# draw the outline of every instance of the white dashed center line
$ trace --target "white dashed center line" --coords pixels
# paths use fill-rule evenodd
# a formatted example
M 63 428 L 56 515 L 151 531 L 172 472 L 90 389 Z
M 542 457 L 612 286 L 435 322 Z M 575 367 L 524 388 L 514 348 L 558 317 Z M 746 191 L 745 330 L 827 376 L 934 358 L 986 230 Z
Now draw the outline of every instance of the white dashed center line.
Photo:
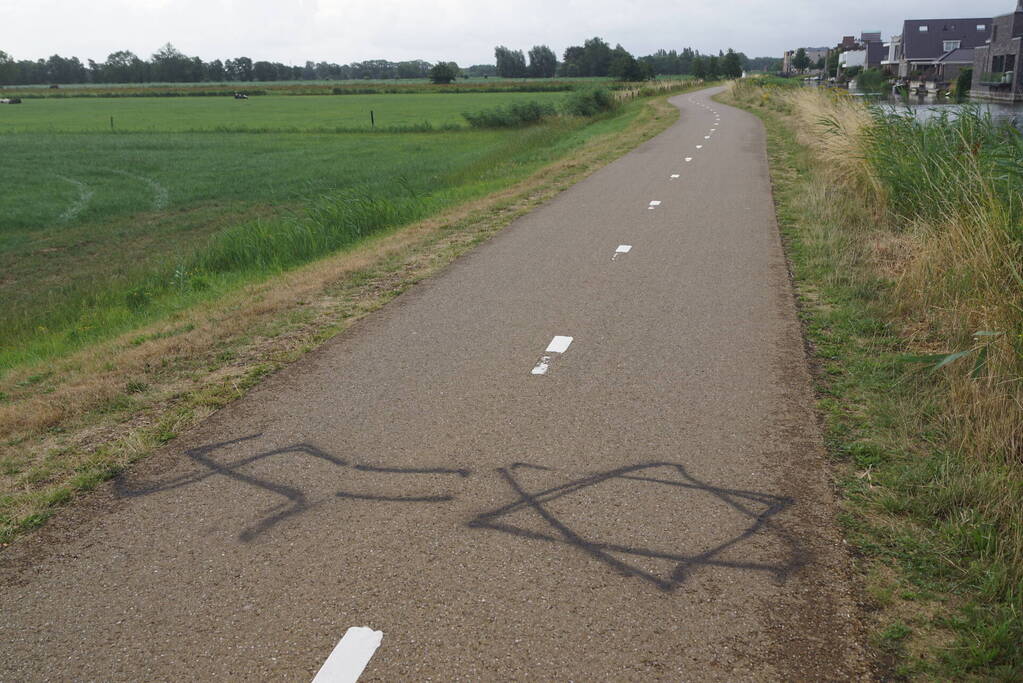
M 661 204 L 661 201 L 657 200 L 652 200 L 647 208 L 651 210 L 653 209 Z
M 676 179 L 680 177 L 680 174 L 672 174 L 669 178 Z
M 627 253 L 631 251 L 632 245 L 619 245 L 616 250 L 611 259 L 613 261 L 615 261 L 619 255 Z
M 690 162 L 694 159 L 691 157 L 685 157 L 685 161 L 688 162 Z
M 699 149 L 698 150 L 703 148 L 703 145 L 698 145 L 697 144 L 696 149 Z
M 573 337 L 567 336 L 555 336 L 547 347 L 546 352 L 549 353 L 564 353 L 573 341 Z
M 565 352 L 573 341 L 573 338 L 568 336 L 555 336 L 548 346 L 545 352 L 549 354 L 555 353 L 560 354 Z M 544 355 L 534 367 L 530 373 L 534 375 L 545 375 L 552 361 L 552 357 L 548 355 Z
M 383 633 L 366 627 L 350 627 L 335 647 L 314 678 L 312 683 L 355 683 L 362 673 L 382 641 Z

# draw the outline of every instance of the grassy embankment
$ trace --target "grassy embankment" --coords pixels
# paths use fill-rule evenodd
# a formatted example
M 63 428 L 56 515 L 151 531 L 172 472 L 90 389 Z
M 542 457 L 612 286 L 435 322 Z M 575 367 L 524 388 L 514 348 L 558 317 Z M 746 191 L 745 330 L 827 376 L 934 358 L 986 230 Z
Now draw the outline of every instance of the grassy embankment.
M 816 90 L 779 88 L 752 81 L 738 86 L 729 98 L 760 116 L 767 124 L 776 200 L 810 341 L 818 364 L 818 383 L 828 445 L 838 464 L 847 536 L 858 552 L 873 621 L 875 642 L 891 674 L 919 678 L 1020 680 L 1023 676 L 1023 333 L 1023 141 L 1016 131 L 969 111 L 958 119 L 922 123 L 903 116 L 884 116 L 845 96 Z
M 32 295 L 36 277 L 29 274 L 5 291 L 51 305 L 5 310 L 4 368 L 0 381 L 0 544 L 43 523 L 58 507 L 149 453 L 219 407 L 241 395 L 263 375 L 296 358 L 486 238 L 515 218 L 670 124 L 677 111 L 657 98 L 628 100 L 616 113 L 591 119 L 559 117 L 533 127 L 506 130 L 326 136 L 206 134 L 65 135 L 78 141 L 81 154 L 38 153 L 54 140 L 46 134 L 23 142 L 22 164 L 50 165 L 45 172 L 95 183 L 95 202 L 110 194 L 107 208 L 91 215 L 84 209 L 64 223 L 48 224 L 43 214 L 75 205 L 73 192 L 60 207 L 46 207 L 40 194 L 41 213 L 4 233 L 6 253 L 18 253 L 48 274 Z M 108 169 L 148 178 L 167 189 L 167 206 L 157 209 L 153 185 Z M 60 268 L 46 266 L 49 258 L 60 260 Z

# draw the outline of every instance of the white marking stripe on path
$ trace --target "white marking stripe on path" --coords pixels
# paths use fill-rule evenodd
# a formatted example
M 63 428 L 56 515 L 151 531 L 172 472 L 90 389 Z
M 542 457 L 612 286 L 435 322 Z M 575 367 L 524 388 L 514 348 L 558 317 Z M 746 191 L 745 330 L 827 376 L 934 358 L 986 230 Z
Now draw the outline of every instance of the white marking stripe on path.
M 546 353 L 564 353 L 573 341 L 573 337 L 563 336 L 555 336 L 546 349 Z M 532 375 L 544 375 L 549 368 L 552 360 L 551 356 L 545 355 L 540 360 L 534 367 L 531 372 Z
M 699 149 L 698 150 L 703 148 L 703 145 L 698 145 L 697 144 L 696 149 Z
M 531 374 L 536 375 L 541 375 L 546 374 L 551 360 L 549 356 L 544 356 L 531 371 Z
M 555 336 L 547 347 L 546 352 L 549 353 L 564 353 L 573 341 L 573 337 L 567 336 Z
M 616 253 L 627 253 L 632 249 L 631 245 L 619 245 L 616 250 Z
M 661 205 L 661 200 L 652 200 L 649 205 L 652 207 Z
M 670 176 L 672 179 L 676 179 L 680 177 L 680 174 L 673 174 Z
M 693 158 L 691 157 L 685 157 L 685 161 L 687 162 L 691 162 Z
M 367 627 L 350 627 L 335 647 L 314 678 L 312 683 L 355 683 L 382 642 L 383 633 Z

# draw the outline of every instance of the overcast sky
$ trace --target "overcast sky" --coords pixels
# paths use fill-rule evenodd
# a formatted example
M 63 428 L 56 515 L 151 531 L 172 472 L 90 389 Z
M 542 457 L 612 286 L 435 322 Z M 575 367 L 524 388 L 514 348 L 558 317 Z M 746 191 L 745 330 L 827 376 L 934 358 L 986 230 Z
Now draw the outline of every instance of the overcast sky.
M 56 54 L 103 61 L 110 52 L 127 49 L 147 58 L 167 41 L 184 53 L 208 60 L 241 56 L 301 65 L 307 59 L 345 64 L 369 59 L 455 61 L 462 65 L 494 62 L 493 47 L 499 44 L 524 51 L 536 44 L 547 44 L 559 53 L 595 34 L 640 56 L 657 50 L 691 46 L 704 53 L 732 47 L 751 56 L 780 56 L 786 48 L 835 44 L 845 35 L 880 29 L 886 38 L 900 30 L 903 19 L 992 16 L 1014 10 L 1016 0 L 863 0 L 841 3 L 831 0 L 555 0 L 433 0 L 420 3 L 412 0 L 0 0 L 0 48 L 16 59 L 35 59 Z

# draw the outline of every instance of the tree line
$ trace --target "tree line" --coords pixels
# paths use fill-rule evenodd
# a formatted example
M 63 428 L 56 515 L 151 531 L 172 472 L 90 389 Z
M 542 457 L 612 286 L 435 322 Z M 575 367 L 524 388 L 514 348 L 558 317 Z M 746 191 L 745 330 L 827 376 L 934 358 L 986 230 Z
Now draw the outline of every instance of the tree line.
M 223 60 L 217 59 L 207 62 L 197 57 L 189 57 L 168 43 L 146 60 L 130 51 L 113 52 L 102 63 L 91 60 L 84 63 L 76 57 L 66 58 L 58 55 L 36 60 L 15 60 L 0 49 L 0 84 L 17 85 L 103 83 L 192 82 L 239 82 L 309 80 L 414 79 L 428 78 L 433 64 L 423 60 L 400 61 L 370 60 L 341 65 L 335 63 L 307 61 L 301 66 L 268 61 L 256 61 L 244 56 Z M 462 76 L 486 76 L 497 75 L 494 65 L 474 65 L 457 71 Z
M 555 52 L 547 45 L 534 46 L 527 53 L 502 46 L 495 47 L 495 64 L 480 64 L 462 68 L 452 62 L 431 63 L 423 60 L 399 61 L 371 60 L 342 65 L 336 63 L 307 61 L 301 66 L 241 57 L 205 62 L 201 58 L 187 56 L 168 43 L 146 60 L 127 50 L 111 53 L 104 62 L 53 55 L 47 59 L 15 60 L 0 49 L 0 84 L 15 85 L 99 83 L 194 82 L 234 82 L 312 80 L 408 79 L 437 78 L 440 64 L 444 79 L 498 76 L 510 78 L 533 78 L 606 76 L 621 80 L 643 80 L 659 75 L 692 75 L 705 78 L 738 77 L 743 70 L 777 68 L 772 58 L 751 59 L 730 49 L 717 55 L 703 55 L 691 48 L 658 52 L 636 58 L 619 44 L 613 48 L 601 38 L 594 37 L 577 46 L 567 47 L 559 61 Z
M 745 69 L 774 70 L 780 68 L 780 60 L 772 58 L 758 58 L 752 60 L 742 53 L 729 49 L 714 55 L 703 55 L 691 48 L 684 48 L 681 52 L 662 49 L 651 55 L 635 57 L 619 44 L 613 48 L 601 38 L 594 37 L 577 46 L 566 47 L 560 63 L 553 51 L 546 45 L 535 46 L 526 53 L 501 46 L 495 48 L 496 73 L 500 76 L 510 78 L 579 77 L 602 76 L 623 80 L 645 80 L 658 75 L 694 75 L 702 78 L 739 77 Z

